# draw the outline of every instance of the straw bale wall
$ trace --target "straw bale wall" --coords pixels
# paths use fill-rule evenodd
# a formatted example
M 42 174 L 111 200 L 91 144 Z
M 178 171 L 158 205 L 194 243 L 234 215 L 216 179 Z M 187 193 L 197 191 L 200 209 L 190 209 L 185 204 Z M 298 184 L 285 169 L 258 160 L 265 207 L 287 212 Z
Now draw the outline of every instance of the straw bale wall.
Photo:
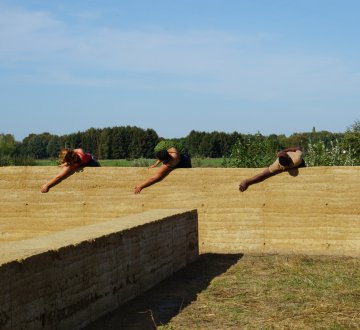
M 196 210 L 169 210 L 153 210 L 138 214 L 86 226 L 78 227 L 25 240 L 19 240 L 1 244 L 0 254 L 0 330 L 79 329 L 137 296 L 196 259 L 199 254 L 198 248 L 197 215 Z
M 199 220 L 199 248 L 201 253 L 209 252 L 226 253 L 250 252 L 360 255 L 360 167 L 324 167 L 302 168 L 292 173 L 282 173 L 250 187 L 247 191 L 240 193 L 237 186 L 241 180 L 258 173 L 261 169 L 208 169 L 204 168 L 178 169 L 169 174 L 163 181 L 143 190 L 140 195 L 133 195 L 133 188 L 156 170 L 143 168 L 86 168 L 83 172 L 75 174 L 45 194 L 39 192 L 39 187 L 59 170 L 55 167 L 5 167 L 0 169 L 1 212 L 0 217 L 0 243 L 44 235 L 54 232 L 101 222 L 110 219 L 154 209 L 172 209 L 176 208 L 197 209 Z

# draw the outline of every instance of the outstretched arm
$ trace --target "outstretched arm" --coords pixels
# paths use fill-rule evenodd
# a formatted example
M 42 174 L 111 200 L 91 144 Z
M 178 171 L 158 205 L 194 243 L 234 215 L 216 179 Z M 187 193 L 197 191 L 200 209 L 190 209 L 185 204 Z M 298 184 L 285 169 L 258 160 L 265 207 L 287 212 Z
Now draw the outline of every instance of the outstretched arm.
M 139 194 L 143 188 L 145 188 L 154 184 L 157 182 L 161 181 L 163 179 L 170 173 L 172 169 L 165 165 L 162 165 L 156 173 L 148 179 L 142 183 L 136 186 L 134 192 L 135 194 Z
M 67 165 L 68 166 L 63 166 L 60 172 L 48 182 L 42 186 L 40 191 L 43 193 L 47 193 L 51 187 L 55 186 L 56 185 L 73 173 L 79 166 L 80 165 L 76 164 L 71 166 Z
M 241 182 L 239 186 L 239 190 L 242 192 L 246 190 L 250 185 L 258 183 L 263 181 L 268 178 L 277 174 L 281 172 L 282 171 L 270 172 L 268 168 L 267 167 L 264 171 L 256 175 Z
M 153 168 L 159 165 L 161 162 L 160 160 L 156 160 L 156 162 L 148 167 L 149 168 Z

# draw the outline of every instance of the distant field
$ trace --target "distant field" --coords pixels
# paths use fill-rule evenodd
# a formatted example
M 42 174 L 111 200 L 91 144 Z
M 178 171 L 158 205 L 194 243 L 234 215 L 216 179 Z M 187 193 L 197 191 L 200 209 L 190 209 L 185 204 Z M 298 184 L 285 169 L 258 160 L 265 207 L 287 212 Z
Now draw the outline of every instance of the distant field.
M 118 167 L 146 167 L 154 163 L 156 159 L 137 159 L 133 160 L 121 159 L 115 159 L 111 160 L 100 160 L 101 166 Z M 221 158 L 192 158 L 192 163 L 193 167 L 222 167 L 223 159 Z M 36 160 L 36 166 L 53 166 L 57 165 L 57 160 L 46 159 L 44 160 Z

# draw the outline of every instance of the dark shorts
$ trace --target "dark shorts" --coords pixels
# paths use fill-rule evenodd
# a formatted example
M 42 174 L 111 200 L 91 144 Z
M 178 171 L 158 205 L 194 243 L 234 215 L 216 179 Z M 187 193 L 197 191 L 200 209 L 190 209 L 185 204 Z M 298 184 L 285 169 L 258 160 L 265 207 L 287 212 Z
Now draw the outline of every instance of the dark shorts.
M 92 159 L 88 162 L 83 165 L 83 167 L 101 167 L 101 166 L 99 162 L 96 157 L 92 156 Z
M 306 163 L 305 163 L 304 159 L 302 159 L 300 165 L 298 166 L 299 168 L 306 167 Z
M 179 162 L 177 166 L 174 167 L 176 168 L 192 168 L 191 159 L 188 155 L 181 154 L 180 162 Z

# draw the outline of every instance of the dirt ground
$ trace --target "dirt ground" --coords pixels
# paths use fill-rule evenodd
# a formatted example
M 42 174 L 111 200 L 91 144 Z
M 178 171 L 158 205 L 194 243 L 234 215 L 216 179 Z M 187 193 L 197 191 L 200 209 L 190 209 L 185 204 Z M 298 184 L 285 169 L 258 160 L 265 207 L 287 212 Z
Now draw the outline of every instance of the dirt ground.
M 204 254 L 195 263 L 178 272 L 149 291 L 87 327 L 86 330 L 139 329 L 159 329 L 163 330 L 186 329 L 343 329 L 360 329 L 360 323 L 360 258 L 340 257 L 281 255 L 248 255 Z

